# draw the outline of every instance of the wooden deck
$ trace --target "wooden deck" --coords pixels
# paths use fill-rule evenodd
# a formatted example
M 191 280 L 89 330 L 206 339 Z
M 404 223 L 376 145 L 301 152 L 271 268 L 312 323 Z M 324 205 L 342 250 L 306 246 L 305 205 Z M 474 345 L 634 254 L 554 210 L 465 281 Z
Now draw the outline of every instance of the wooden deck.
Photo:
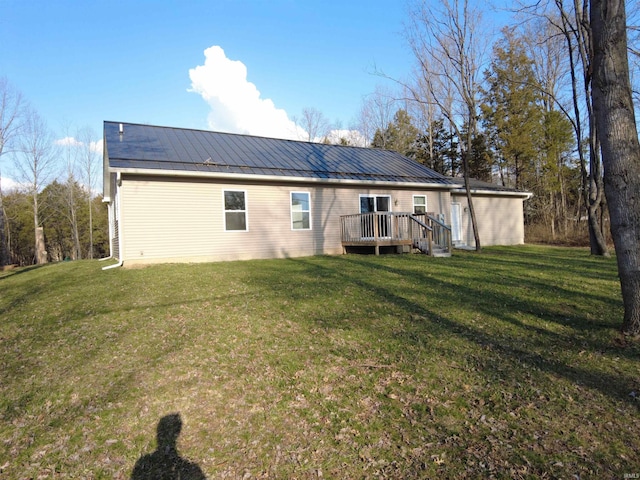
M 418 249 L 424 253 L 434 256 L 438 253 L 446 253 L 450 255 L 451 249 L 451 229 L 429 214 L 415 214 L 404 212 L 373 212 L 369 213 L 341 216 L 341 231 L 342 245 L 345 250 L 349 247 L 373 247 L 376 255 L 380 254 L 380 247 L 396 247 L 400 252 L 413 249 Z

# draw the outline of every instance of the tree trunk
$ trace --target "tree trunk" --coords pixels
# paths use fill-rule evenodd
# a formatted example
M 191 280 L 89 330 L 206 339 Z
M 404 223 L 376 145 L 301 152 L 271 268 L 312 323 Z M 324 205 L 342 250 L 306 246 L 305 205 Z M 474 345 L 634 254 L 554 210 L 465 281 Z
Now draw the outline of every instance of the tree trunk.
M 468 158 L 471 151 L 472 135 L 472 131 L 475 131 L 475 124 L 473 130 L 470 122 L 467 134 L 467 142 L 466 151 L 462 152 L 463 168 L 464 179 L 466 195 L 470 213 L 473 232 L 474 235 L 475 247 L 476 252 L 481 252 L 481 245 L 474 206 L 469 179 L 469 165 Z
M 615 246 L 624 307 L 623 333 L 630 335 L 640 335 L 640 146 L 636 127 L 627 58 L 626 19 L 624 0 L 593 0 L 591 4 L 591 20 L 594 53 L 593 62 L 594 73 L 592 94 L 602 153 L 605 189 L 611 220 L 611 231 Z
M 43 229 L 40 225 L 38 210 L 38 197 L 37 190 L 33 189 L 36 193 L 32 193 L 33 199 L 34 230 L 35 236 L 34 240 L 35 254 L 35 258 L 36 264 L 42 264 L 47 263 L 47 253 L 45 247 L 44 234 Z
M 45 246 L 44 234 L 43 227 L 37 227 L 35 230 L 35 237 L 36 259 L 36 264 L 43 264 L 47 263 L 47 252 Z
M 586 12 L 580 6 L 578 2 L 574 0 L 574 10 L 576 17 L 576 25 L 578 29 L 580 40 L 576 43 L 580 51 L 579 56 L 583 66 L 582 70 L 584 78 L 583 82 L 589 127 L 589 189 L 588 204 L 589 228 L 591 251 L 592 255 L 610 256 L 604 235 L 602 226 L 599 222 L 598 215 L 602 209 L 603 183 L 599 141 L 598 136 L 599 134 L 593 109 L 592 92 L 593 73 L 588 63 L 593 52 L 586 51 L 592 42 L 586 19 Z
M 92 208 L 93 210 L 92 203 L 92 193 L 90 189 L 89 190 L 89 250 L 88 257 L 89 259 L 93 259 L 93 227 Z
M 611 257 L 606 246 L 606 242 L 599 224 L 598 214 L 601 201 L 599 199 L 592 203 L 590 199 L 587 208 L 589 233 L 591 254 L 600 256 Z
M 78 224 L 76 212 L 75 199 L 72 199 L 70 207 L 70 214 L 71 224 L 72 238 L 74 246 L 73 250 L 72 259 L 75 260 L 81 259 L 81 248 L 79 235 L 78 228 Z
M 601 205 L 602 188 L 602 182 L 599 177 L 600 173 L 599 164 L 600 160 L 597 154 L 597 138 L 598 134 L 593 116 L 593 108 L 591 100 L 591 91 L 592 71 L 590 67 L 590 31 L 584 17 L 584 13 L 577 2 L 574 2 L 575 24 L 572 23 L 567 12 L 564 8 L 562 0 L 556 0 L 556 5 L 562 21 L 562 33 L 565 38 L 569 59 L 573 107 L 575 118 L 574 128 L 576 135 L 577 148 L 580 161 L 583 187 L 587 192 L 583 198 L 587 214 L 591 254 L 608 256 L 607 246 L 598 223 L 597 212 Z M 583 147 L 584 143 L 577 82 L 576 62 L 574 53 L 578 55 L 582 67 L 584 95 L 589 123 L 589 171 L 587 171 L 587 164 Z
M 589 143 L 590 155 L 588 185 L 589 195 L 585 197 L 587 204 L 591 254 L 610 257 L 599 216 L 602 212 L 603 204 L 602 200 L 604 187 L 601 169 L 601 159 L 599 153 L 600 148 L 597 136 L 598 132 L 592 106 L 588 106 L 589 118 Z M 587 101 L 587 105 L 593 103 Z

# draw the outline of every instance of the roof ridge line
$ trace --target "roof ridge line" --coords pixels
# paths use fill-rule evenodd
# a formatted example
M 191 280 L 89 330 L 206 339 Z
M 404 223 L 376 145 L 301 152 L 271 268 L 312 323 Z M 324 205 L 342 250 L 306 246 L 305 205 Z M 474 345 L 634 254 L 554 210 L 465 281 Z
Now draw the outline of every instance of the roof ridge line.
M 275 137 L 245 133 L 227 132 L 216 130 L 209 130 L 201 128 L 185 127 L 179 127 L 164 125 L 159 125 L 147 123 L 128 122 L 108 120 L 104 120 L 103 124 L 117 124 L 156 128 L 162 129 L 179 130 L 185 130 L 194 132 L 211 133 L 225 135 L 281 141 L 329 147 L 335 147 L 359 149 L 372 150 L 392 153 L 398 155 L 403 155 L 393 150 L 376 147 L 364 147 L 352 145 L 330 144 L 319 142 L 314 142 L 303 140 L 298 140 L 285 138 Z

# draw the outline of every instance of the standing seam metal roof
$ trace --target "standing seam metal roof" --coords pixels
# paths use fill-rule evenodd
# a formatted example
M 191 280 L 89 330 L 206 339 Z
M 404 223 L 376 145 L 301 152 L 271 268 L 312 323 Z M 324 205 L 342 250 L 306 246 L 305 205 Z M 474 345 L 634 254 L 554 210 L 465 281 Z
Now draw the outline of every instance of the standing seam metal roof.
M 109 157 L 109 167 L 116 169 L 134 169 L 202 172 L 304 177 L 316 179 L 340 179 L 456 185 L 451 179 L 397 153 L 388 150 L 332 145 L 208 131 L 123 123 L 123 135 L 119 134 L 119 122 L 104 122 L 104 136 Z

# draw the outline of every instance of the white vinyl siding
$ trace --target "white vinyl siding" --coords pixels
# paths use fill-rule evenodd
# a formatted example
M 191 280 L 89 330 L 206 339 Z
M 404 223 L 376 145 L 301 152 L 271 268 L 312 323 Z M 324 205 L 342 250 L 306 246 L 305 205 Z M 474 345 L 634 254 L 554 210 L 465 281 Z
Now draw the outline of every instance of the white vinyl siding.
M 311 230 L 311 207 L 310 192 L 295 192 L 295 191 L 291 193 L 291 200 L 290 204 L 291 210 L 291 230 Z

